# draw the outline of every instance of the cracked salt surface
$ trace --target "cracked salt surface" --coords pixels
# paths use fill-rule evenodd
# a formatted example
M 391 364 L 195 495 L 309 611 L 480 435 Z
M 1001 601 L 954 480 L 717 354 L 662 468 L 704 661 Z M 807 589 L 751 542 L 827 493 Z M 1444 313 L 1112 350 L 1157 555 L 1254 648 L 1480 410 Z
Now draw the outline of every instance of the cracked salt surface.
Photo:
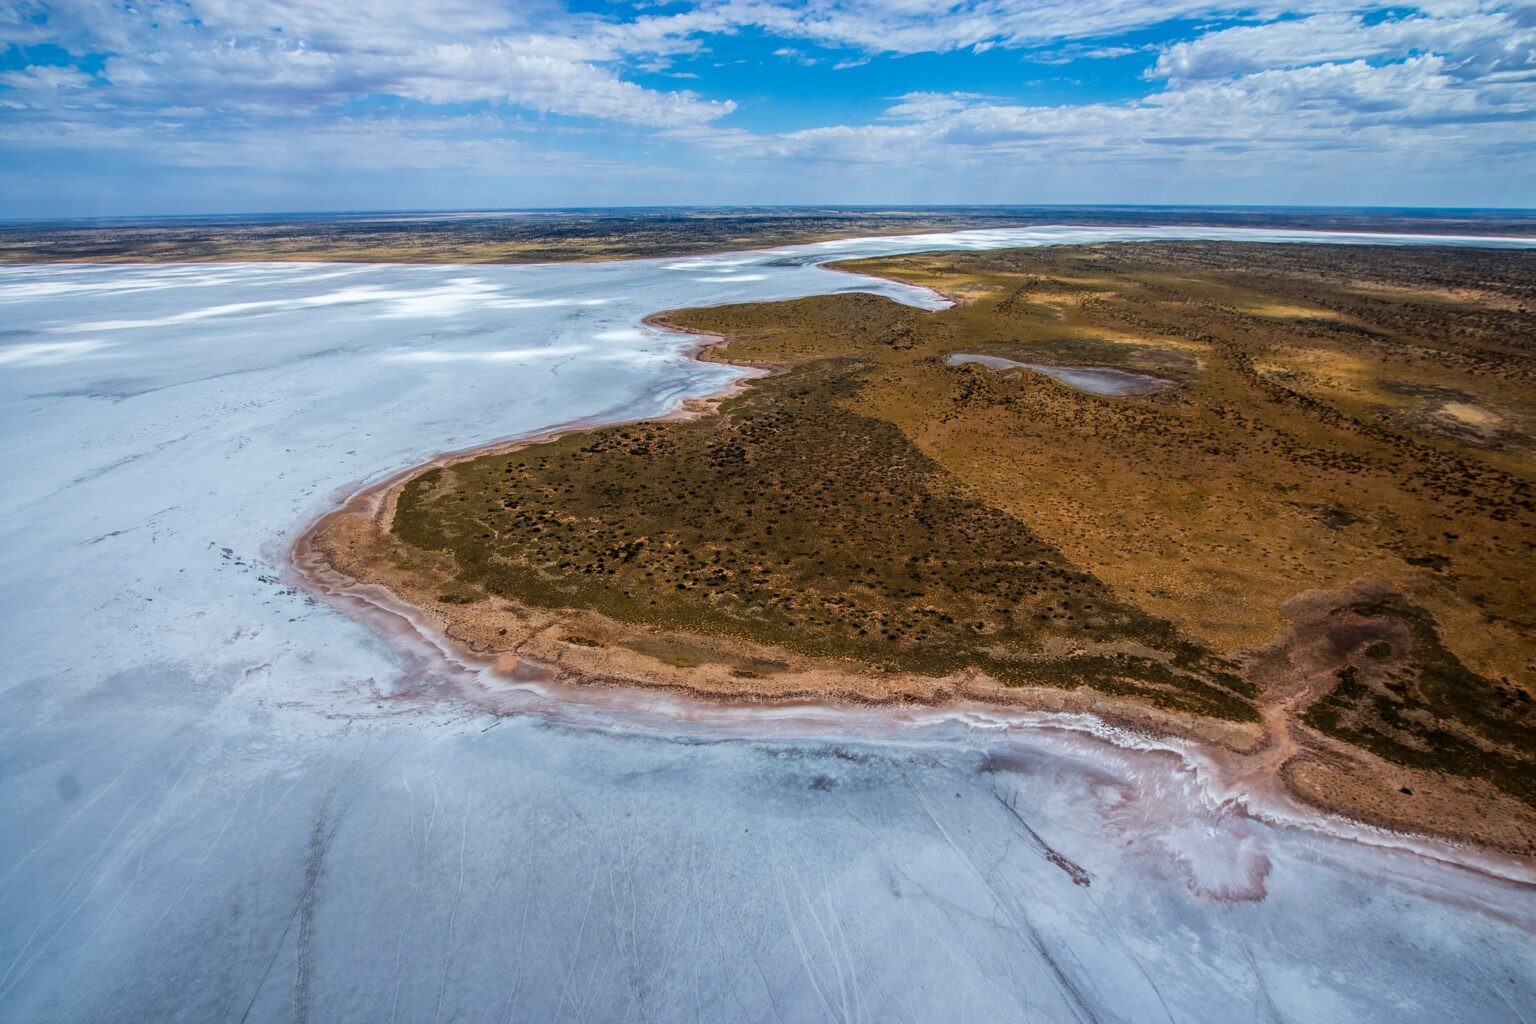
M 688 340 L 641 326 L 658 309 L 842 291 L 850 282 L 812 265 L 835 256 L 1126 238 L 1305 238 L 1287 231 L 1038 229 L 845 241 L 721 257 L 537 267 L 246 265 L 0 269 L 6 487 L 0 497 L 5 712 L 0 733 L 0 1021 L 996 1020 L 1001 1021 L 1516 1021 L 1536 1003 L 1535 896 L 1527 878 L 1458 868 L 1385 836 L 1336 836 L 1278 814 L 1254 817 L 1172 747 L 1136 744 L 1085 721 L 953 709 L 932 714 L 795 708 L 733 710 L 612 692 L 584 701 L 541 686 L 497 683 L 431 655 L 415 637 L 382 635 L 295 588 L 285 557 L 297 533 L 354 488 L 446 451 L 575 420 L 650 416 L 734 379 L 736 370 L 690 361 Z M 932 294 L 872 279 L 858 287 L 932 308 Z

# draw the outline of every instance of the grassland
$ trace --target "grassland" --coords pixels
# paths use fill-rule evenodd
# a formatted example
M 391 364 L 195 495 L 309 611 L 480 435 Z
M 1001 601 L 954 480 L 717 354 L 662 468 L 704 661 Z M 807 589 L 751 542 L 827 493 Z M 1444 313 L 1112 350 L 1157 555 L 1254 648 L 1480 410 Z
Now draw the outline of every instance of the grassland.
M 981 679 L 996 689 L 1095 694 L 1119 706 L 1255 730 L 1252 750 L 1311 800 L 1386 822 L 1457 833 L 1473 814 L 1509 825 L 1478 836 L 1530 853 L 1536 800 L 1536 633 L 1531 596 L 1536 557 L 1536 256 L 1515 252 L 1168 243 L 915 256 L 857 262 L 847 268 L 933 286 L 961 301 L 935 314 L 859 294 L 671 313 L 673 327 L 729 339 L 706 356 L 773 370 L 698 419 L 608 427 L 437 467 L 403 483 L 373 533 L 330 545 L 333 564 L 411 595 L 472 644 L 589 664 L 668 683 L 704 674 L 750 694 L 809 666 L 921 696 L 914 680 Z M 1175 385 L 1145 397 L 1089 395 L 1030 371 L 945 365 L 951 353 L 982 353 L 1039 364 L 1112 367 L 1151 373 Z

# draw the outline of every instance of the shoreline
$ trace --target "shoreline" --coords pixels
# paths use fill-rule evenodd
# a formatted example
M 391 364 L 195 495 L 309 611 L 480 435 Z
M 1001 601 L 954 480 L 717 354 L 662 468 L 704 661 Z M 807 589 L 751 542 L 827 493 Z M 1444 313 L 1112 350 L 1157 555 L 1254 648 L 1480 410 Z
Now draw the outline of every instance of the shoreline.
M 733 739 L 766 720 L 773 728 L 752 738 L 767 741 L 784 738 L 786 721 L 800 726 L 788 736 L 812 736 L 848 728 L 838 736 L 859 743 L 880 743 L 889 737 L 865 735 L 872 725 L 890 735 L 957 725 L 969 732 L 994 729 L 1005 741 L 1012 732 L 1068 736 L 1091 747 L 1110 748 L 1125 756 L 1170 757 L 1194 777 L 1208 807 L 1336 840 L 1404 853 L 1507 884 L 1536 890 L 1536 857 L 1462 835 L 1401 827 L 1398 823 L 1335 810 L 1298 792 L 1284 773 L 1276 773 L 1270 786 L 1253 787 L 1242 759 L 1276 750 L 1269 737 L 1247 752 L 1169 730 L 1156 730 L 1134 716 L 984 700 L 953 692 L 941 703 L 854 699 L 821 693 L 787 694 L 774 698 L 731 696 L 580 673 L 565 666 L 478 652 L 437 627 L 428 611 L 379 584 L 360 581 L 335 568 L 313 545 L 326 522 L 380 500 L 389 480 L 356 491 L 346 504 L 315 521 L 292 547 L 289 566 L 308 593 L 383 638 L 411 667 L 403 676 L 409 687 L 422 682 L 432 670 L 453 672 L 451 700 L 461 702 L 467 712 L 497 720 L 527 713 L 556 715 L 577 727 L 602 728 L 614 714 L 623 718 L 626 729 L 665 730 L 682 723 Z M 410 689 L 393 697 L 420 696 Z M 442 700 L 435 692 L 424 699 Z
M 1002 223 L 984 227 L 967 227 L 921 231 L 862 232 L 808 237 L 755 248 L 728 248 L 644 254 L 638 253 L 610 254 L 567 259 L 466 259 L 445 254 L 440 258 L 414 259 L 374 259 L 306 254 L 291 256 L 270 253 L 259 256 L 243 253 L 194 259 L 161 258 L 151 253 L 118 256 L 13 258 L 0 254 L 0 268 L 54 267 L 221 266 L 262 263 L 299 266 L 422 267 L 533 267 L 601 264 L 632 261 L 706 258 L 867 239 L 884 239 L 1013 230 L 1023 231 L 1065 229 L 1117 231 L 1167 230 L 1214 231 L 1226 229 L 1223 225 L 1193 223 L 1153 224 L 1077 224 L 1064 221 L 1033 224 Z M 1357 240 L 1339 244 L 1395 246 L 1399 239 L 1429 240 L 1406 243 L 1428 247 L 1445 244 L 1455 247 L 1536 248 L 1536 228 L 1528 234 L 1459 234 L 1383 229 L 1377 230 L 1248 225 L 1232 225 L 1229 230 L 1329 236 L 1348 236 Z M 1242 239 L 1249 244 L 1296 244 L 1297 239 Z M 1150 240 L 1133 238 L 1089 244 L 1134 244 Z M 864 259 L 866 255 L 831 256 L 828 261 Z M 1074 241 L 1036 243 L 1057 246 L 1084 244 Z M 1191 237 L 1158 240 L 1201 241 L 1208 240 Z
M 1536 865 L 1536 816 L 1524 814 L 1502 831 L 1487 827 L 1488 813 L 1446 813 L 1444 807 L 1475 807 L 1491 799 L 1484 784 L 1408 769 L 1299 727 L 1294 712 L 1307 693 L 1264 694 L 1257 726 L 1162 710 L 1085 687 L 1002 686 L 973 669 L 942 678 L 876 674 L 743 641 L 688 637 L 726 660 L 721 664 L 668 665 L 639 649 L 648 629 L 573 610 L 534 609 L 505 600 L 497 623 L 521 620 L 520 632 L 501 641 L 459 607 L 431 601 L 431 589 L 359 567 L 358 551 L 388 540 L 395 498 L 405 483 L 423 472 L 489 454 L 503 454 L 585 430 L 631 423 L 688 420 L 716 412 L 720 403 L 776 368 L 707 357 L 731 339 L 680 330 L 667 320 L 677 310 L 663 310 L 642 317 L 643 325 L 694 339 L 688 356 L 742 371 L 718 392 L 682 399 L 676 408 L 660 415 L 608 421 L 580 419 L 530 434 L 442 454 L 361 488 L 306 528 L 291 547 L 289 559 L 306 589 L 330 603 L 343 603 L 369 621 L 382 614 L 405 626 L 450 661 L 500 680 L 557 686 L 569 696 L 646 692 L 719 709 L 814 708 L 837 714 L 862 709 L 944 714 L 974 707 L 1005 716 L 1045 715 L 1064 720 L 1088 717 L 1104 728 L 1179 747 L 1186 764 L 1202 758 L 1230 802 L 1288 809 L 1283 817 L 1313 816 L 1324 832 L 1330 821 L 1406 839 L 1433 841 L 1483 857 L 1508 858 L 1528 875 Z M 1372 810 L 1368 799 L 1332 799 L 1323 789 L 1364 769 L 1439 797 L 1441 822 L 1412 821 Z M 783 668 L 763 678 L 725 678 L 731 658 L 769 660 Z M 1259 660 L 1296 638 L 1294 629 L 1246 655 Z M 858 276 L 857 272 L 822 264 L 821 269 Z M 948 303 L 959 300 L 929 287 Z
M 476 715 L 497 719 L 529 713 L 555 714 L 579 727 L 602 727 L 613 714 L 623 717 L 627 728 L 662 729 L 679 724 L 716 730 L 729 739 L 765 720 L 773 727 L 755 739 L 782 739 L 786 722 L 799 724 L 794 737 L 850 727 L 855 743 L 878 743 L 885 737 L 864 735 L 876 714 L 875 727 L 895 734 L 957 724 L 968 730 L 996 730 L 1004 738 L 1014 731 L 1067 735 L 1090 745 L 1111 748 L 1127 756 L 1165 756 L 1178 760 L 1177 771 L 1192 772 L 1208 805 L 1271 824 L 1312 832 L 1329 839 L 1398 851 L 1504 883 L 1536 889 L 1536 856 L 1460 834 L 1404 827 L 1400 823 L 1337 810 L 1298 791 L 1284 772 L 1273 775 L 1268 786 L 1253 786 L 1245 759 L 1277 750 L 1269 736 L 1246 752 L 1173 730 L 1158 730 L 1136 715 L 1117 715 L 1111 710 L 1077 710 L 1033 704 L 1023 699 L 1000 703 L 953 692 L 939 703 L 855 699 L 851 696 L 809 692 L 768 697 L 714 694 L 686 687 L 653 685 L 610 676 L 586 675 L 560 664 L 480 652 L 447 634 L 426 610 L 381 585 L 358 580 L 335 568 L 313 544 L 326 522 L 382 499 L 388 480 L 357 491 L 346 504 L 315 521 L 293 545 L 289 565 L 306 591 L 381 637 L 412 666 L 404 675 L 408 685 L 420 683 L 433 669 L 453 672 L 454 699 Z M 528 694 L 541 702 L 529 707 Z
M 365 266 L 417 266 L 421 267 L 462 266 L 466 267 L 505 266 L 531 267 L 607 263 L 637 260 L 668 260 L 710 257 L 751 252 L 766 252 L 789 247 L 832 243 L 864 238 L 888 238 L 918 235 L 1021 229 L 1088 226 L 1065 224 L 1024 224 L 1002 222 L 984 227 L 941 228 L 930 231 L 866 231 L 809 236 L 762 247 L 691 250 L 645 254 L 633 253 L 597 255 L 568 259 L 525 259 L 505 258 L 468 260 L 445 257 L 425 260 L 342 259 L 306 254 L 289 257 L 270 255 L 254 260 L 248 255 L 217 256 L 198 260 L 162 259 L 150 254 L 102 258 L 14 259 L 0 254 L 0 267 L 55 266 L 133 266 L 186 266 L 265 262 L 306 265 L 347 264 Z M 1491 236 L 1445 235 L 1449 238 L 1483 238 L 1487 240 L 1536 243 L 1536 227 L 1530 235 Z M 1138 225 L 1104 225 L 1107 230 L 1131 230 Z M 1382 235 L 1414 235 L 1405 231 L 1382 231 Z M 1172 225 L 1176 227 L 1199 228 L 1203 225 Z M 1289 229 L 1327 232 L 1323 229 Z M 1250 230 L 1267 230 L 1255 226 Z

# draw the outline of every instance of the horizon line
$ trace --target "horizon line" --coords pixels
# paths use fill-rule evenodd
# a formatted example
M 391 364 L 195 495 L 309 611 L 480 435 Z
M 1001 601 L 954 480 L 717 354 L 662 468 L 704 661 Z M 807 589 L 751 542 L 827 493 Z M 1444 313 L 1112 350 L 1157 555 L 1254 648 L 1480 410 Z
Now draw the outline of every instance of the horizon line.
M 1159 203 L 1155 204 L 1113 203 L 851 204 L 821 203 L 785 204 L 624 204 L 620 205 L 405 208 L 334 210 L 288 210 L 57 216 L 0 216 L 0 226 L 115 222 L 119 223 L 290 218 L 297 219 L 389 217 L 499 216 L 636 211 L 846 211 L 899 213 L 913 211 L 1027 211 L 1038 210 L 1247 211 L 1395 213 L 1437 216 L 1492 214 L 1536 217 L 1536 206 L 1515 207 L 1440 205 L 1436 206 L 1325 204 Z

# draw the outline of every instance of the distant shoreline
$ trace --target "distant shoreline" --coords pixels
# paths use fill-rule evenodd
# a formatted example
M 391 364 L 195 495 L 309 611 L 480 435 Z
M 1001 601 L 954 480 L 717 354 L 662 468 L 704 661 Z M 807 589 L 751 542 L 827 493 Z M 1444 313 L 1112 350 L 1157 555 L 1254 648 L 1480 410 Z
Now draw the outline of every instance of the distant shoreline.
M 1536 211 L 1217 207 L 1046 207 L 702 208 L 474 213 L 292 215 L 267 217 L 202 217 L 0 222 L 0 265 L 56 263 L 345 262 L 397 264 L 529 264 L 689 257 L 842 239 L 970 230 L 1059 226 L 1105 228 L 1185 227 L 1360 232 L 1397 235 L 1536 239 Z

